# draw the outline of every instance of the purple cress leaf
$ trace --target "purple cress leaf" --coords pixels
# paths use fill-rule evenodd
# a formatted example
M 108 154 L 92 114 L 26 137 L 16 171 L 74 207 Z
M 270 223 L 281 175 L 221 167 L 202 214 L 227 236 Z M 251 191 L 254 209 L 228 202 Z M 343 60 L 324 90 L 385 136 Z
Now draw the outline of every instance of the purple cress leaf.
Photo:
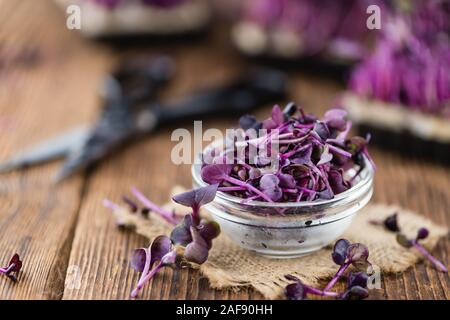
M 260 182 L 260 187 L 264 193 L 265 194 L 272 200 L 274 201 L 278 201 L 282 196 L 282 191 L 279 185 L 280 180 L 279 179 L 276 175 L 272 174 L 266 174 L 261 177 Z
M 186 206 L 194 208 L 198 208 L 214 200 L 215 195 L 217 191 L 218 184 L 214 184 L 203 187 L 186 192 L 176 195 L 172 198 L 175 202 L 180 204 Z
M 133 269 L 134 269 L 138 272 L 143 272 L 145 268 L 147 258 L 149 253 L 147 248 L 137 248 L 139 249 L 135 249 L 132 255 L 130 263 Z
M 363 288 L 367 288 L 368 277 L 367 273 L 363 272 L 355 272 L 357 273 L 350 272 L 348 278 L 348 288 L 353 288 L 351 287 L 358 286 Z
M 192 215 L 188 214 L 189 215 L 185 215 L 184 219 L 172 230 L 170 237 L 172 241 L 175 245 L 180 245 L 185 246 L 189 244 L 192 240 L 190 229 L 193 225 L 193 220 Z
M 351 245 L 349 241 L 345 239 L 339 239 L 335 244 L 332 253 L 332 258 L 335 263 L 339 265 L 343 265 L 346 261 L 347 257 L 347 251 L 350 246 Z
M 185 248 L 184 256 L 187 261 L 199 264 L 203 263 L 207 260 L 208 256 L 208 245 L 204 239 L 194 227 L 191 227 L 191 233 L 193 241 L 189 244 Z

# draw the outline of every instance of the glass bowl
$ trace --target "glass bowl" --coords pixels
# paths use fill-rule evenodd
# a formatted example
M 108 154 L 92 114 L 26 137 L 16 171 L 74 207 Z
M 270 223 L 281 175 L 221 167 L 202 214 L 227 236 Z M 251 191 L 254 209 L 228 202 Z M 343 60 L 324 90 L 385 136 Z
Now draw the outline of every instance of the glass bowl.
M 374 170 L 366 158 L 365 167 L 355 179 L 354 185 L 348 190 L 335 196 L 333 199 L 309 201 L 280 203 L 271 203 L 259 201 L 248 201 L 244 203 L 242 198 L 232 196 L 223 192 L 218 192 L 213 202 L 209 203 L 205 208 L 216 222 L 220 225 L 222 232 L 239 245 L 244 248 L 265 256 L 273 258 L 292 258 L 308 254 L 318 250 L 338 239 L 346 230 L 359 210 L 367 204 L 373 194 L 373 186 Z M 201 178 L 201 164 L 194 164 L 192 168 L 193 186 L 196 188 L 207 185 Z M 356 169 L 352 169 L 347 173 L 352 174 L 356 173 Z

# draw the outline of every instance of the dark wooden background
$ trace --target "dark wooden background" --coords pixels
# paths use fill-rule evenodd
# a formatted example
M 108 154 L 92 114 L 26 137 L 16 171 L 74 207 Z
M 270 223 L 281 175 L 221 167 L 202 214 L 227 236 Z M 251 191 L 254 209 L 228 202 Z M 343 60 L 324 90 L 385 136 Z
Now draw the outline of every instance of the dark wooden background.
M 171 127 L 159 131 L 146 140 L 134 145 L 115 157 L 105 162 L 90 175 L 79 176 L 57 187 L 52 186 L 50 179 L 59 166 L 59 162 L 0 176 L 0 264 L 6 264 L 12 254 L 17 251 L 23 257 L 24 267 L 19 282 L 15 284 L 0 276 L 0 299 L 127 299 L 139 276 L 127 266 L 132 249 L 148 245 L 146 239 L 131 233 L 117 230 L 112 216 L 102 205 L 102 198 L 118 199 L 135 184 L 159 204 L 167 201 L 169 191 L 174 184 L 189 186 L 191 181 L 188 166 L 174 166 L 170 160 L 170 152 L 173 145 L 170 141 Z M 118 55 L 110 48 L 84 40 L 75 32 L 66 30 L 64 14 L 49 1 L 12 0 L 0 0 L 0 161 L 29 144 L 44 139 L 72 126 L 94 120 L 100 108 L 96 89 L 101 78 L 111 67 Z M 398 204 L 421 213 L 437 223 L 450 226 L 450 168 L 373 148 L 372 152 L 378 167 L 375 185 L 374 201 Z M 164 93 L 166 97 L 178 96 L 197 88 L 220 83 L 246 69 L 246 62 L 231 48 L 226 31 L 221 28 L 213 31 L 204 39 L 152 46 L 150 52 L 172 54 L 178 63 L 177 77 Z M 143 293 L 143 299 L 257 299 L 262 297 L 249 288 L 237 292 L 212 290 L 197 271 L 167 269 L 156 277 Z M 437 272 L 427 263 L 420 263 L 403 274 L 383 276 L 382 290 L 372 290 L 371 299 L 446 299 L 450 297 L 449 276 Z M 291 74 L 290 97 L 311 112 L 321 112 L 331 104 L 334 98 L 344 87 L 338 81 L 299 71 Z M 450 249 L 449 239 L 443 239 L 433 253 L 448 265 Z M 226 128 L 235 124 L 236 119 L 211 119 L 204 122 L 205 127 Z M 70 286 L 78 271 L 82 287 L 76 290 Z M 257 112 L 262 115 L 269 111 L 269 105 Z

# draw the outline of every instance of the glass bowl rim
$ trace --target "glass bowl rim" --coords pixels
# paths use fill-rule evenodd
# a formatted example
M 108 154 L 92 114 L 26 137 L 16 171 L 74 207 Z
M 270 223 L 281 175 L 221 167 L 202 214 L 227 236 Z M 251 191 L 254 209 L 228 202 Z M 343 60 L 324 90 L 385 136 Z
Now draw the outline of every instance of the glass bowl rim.
M 297 208 L 301 207 L 324 206 L 332 205 L 351 196 L 357 191 L 362 189 L 373 181 L 374 173 L 375 171 L 372 165 L 365 155 L 364 158 L 364 167 L 359 174 L 363 177 L 358 182 L 349 189 L 336 195 L 331 199 L 326 200 L 322 199 L 310 201 L 292 202 L 273 202 L 273 203 L 262 201 L 252 200 L 243 202 L 243 198 L 232 196 L 224 192 L 219 191 L 217 192 L 215 201 L 218 199 L 229 203 L 233 203 L 237 205 L 244 205 L 250 207 L 281 208 Z M 200 162 L 194 162 L 191 168 L 191 172 L 195 183 L 202 187 L 209 185 L 209 184 L 203 181 L 201 177 Z M 197 156 L 197 161 L 200 159 Z

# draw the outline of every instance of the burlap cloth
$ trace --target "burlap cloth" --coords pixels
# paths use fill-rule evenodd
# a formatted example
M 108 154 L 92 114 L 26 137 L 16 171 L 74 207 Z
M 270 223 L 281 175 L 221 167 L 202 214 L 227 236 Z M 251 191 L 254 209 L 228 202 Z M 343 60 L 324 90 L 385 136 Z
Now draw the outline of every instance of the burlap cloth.
M 290 273 L 297 276 L 306 284 L 315 285 L 320 280 L 331 278 L 338 269 L 331 259 L 331 247 L 323 249 L 315 253 L 303 257 L 292 259 L 269 259 L 243 249 L 233 242 L 222 233 L 214 242 L 207 262 L 200 266 L 200 272 L 208 278 L 212 288 L 237 290 L 243 287 L 252 287 L 261 293 L 266 299 L 276 299 L 282 296 L 284 286 L 288 283 L 283 276 Z M 398 207 L 381 204 L 371 204 L 362 209 L 347 232 L 342 236 L 350 241 L 363 243 L 368 247 L 370 252 L 369 261 L 385 273 L 392 273 L 403 272 L 423 257 L 414 249 L 406 249 L 397 244 L 394 233 L 386 231 L 383 227 L 371 224 L 369 220 L 381 220 L 397 211 L 402 232 L 411 237 L 415 237 L 418 228 L 425 227 L 429 229 L 430 235 L 422 244 L 430 250 L 435 246 L 440 238 L 448 234 L 448 230 L 435 224 L 429 220 L 418 214 Z M 154 214 L 146 219 L 140 215 L 130 213 L 126 210 L 116 210 L 115 214 L 119 220 L 133 227 L 136 232 L 150 239 L 162 234 L 169 234 L 173 227 Z M 164 206 L 182 214 L 186 213 L 187 209 L 172 202 Z M 174 187 L 173 194 L 185 191 L 180 187 Z

